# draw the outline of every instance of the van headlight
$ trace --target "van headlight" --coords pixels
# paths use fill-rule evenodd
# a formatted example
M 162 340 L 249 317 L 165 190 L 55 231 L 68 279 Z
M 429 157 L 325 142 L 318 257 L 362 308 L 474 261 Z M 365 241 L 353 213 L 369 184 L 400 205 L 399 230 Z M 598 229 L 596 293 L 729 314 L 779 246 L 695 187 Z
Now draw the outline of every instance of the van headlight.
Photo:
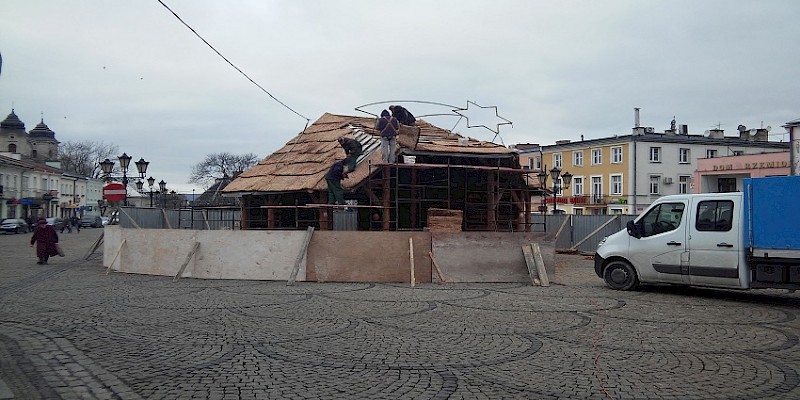
M 598 248 L 603 245 L 606 241 L 608 237 L 607 236 L 602 238 L 600 242 L 599 242 L 597 246 Z

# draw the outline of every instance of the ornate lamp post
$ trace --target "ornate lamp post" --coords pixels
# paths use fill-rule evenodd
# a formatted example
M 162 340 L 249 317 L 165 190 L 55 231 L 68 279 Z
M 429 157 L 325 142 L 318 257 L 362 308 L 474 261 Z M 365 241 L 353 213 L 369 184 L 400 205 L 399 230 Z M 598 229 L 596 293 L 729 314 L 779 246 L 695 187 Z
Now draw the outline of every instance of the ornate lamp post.
M 165 208 L 165 202 L 166 186 L 167 183 L 162 179 L 158 184 L 159 184 L 159 187 L 161 196 L 162 204 L 162 208 Z
M 158 191 L 154 191 L 153 188 L 156 179 L 151 176 L 147 180 L 149 192 L 150 202 L 150 206 L 152 209 L 153 205 L 153 198 L 155 193 L 158 193 Z M 143 183 L 140 179 L 136 183 L 137 189 L 141 192 L 143 188 Z
M 128 206 L 127 196 L 127 192 L 129 180 L 127 174 L 132 157 L 124 153 L 118 157 L 118 158 L 122 172 L 122 183 L 125 188 L 126 193 L 123 205 Z M 105 160 L 99 163 L 106 180 L 110 180 L 115 163 L 107 158 Z M 149 163 L 142 158 L 140 160 L 135 162 L 140 179 L 144 178 Z
M 560 193 L 562 189 L 568 189 L 573 175 L 568 172 L 561 173 L 561 168 L 554 167 L 549 172 L 549 176 L 553 181 L 553 214 L 556 214 L 557 210 L 557 203 L 556 196 Z M 548 179 L 548 174 L 543 168 L 537 175 L 539 182 L 542 187 L 545 187 Z M 560 176 L 561 181 L 558 180 Z

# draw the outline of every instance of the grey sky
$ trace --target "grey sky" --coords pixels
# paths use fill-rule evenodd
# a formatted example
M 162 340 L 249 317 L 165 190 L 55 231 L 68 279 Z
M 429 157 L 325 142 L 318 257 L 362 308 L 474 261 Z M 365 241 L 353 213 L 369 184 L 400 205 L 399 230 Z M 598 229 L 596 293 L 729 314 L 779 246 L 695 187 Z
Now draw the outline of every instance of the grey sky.
M 550 144 L 559 139 L 595 138 L 631 132 L 634 107 L 641 107 L 642 124 L 663 131 L 674 117 L 696 134 L 719 124 L 731 135 L 740 123 L 750 127 L 773 126 L 771 140 L 787 140 L 780 125 L 800 116 L 800 2 L 795 0 L 727 1 L 335 1 L 236 1 L 162 0 L 236 66 L 287 105 L 313 122 L 325 112 L 363 116 L 353 108 L 378 101 L 419 100 L 466 107 L 468 99 L 484 106 L 497 106 L 499 115 L 514 123 L 500 127 L 500 139 L 506 145 L 523 142 Z M 79 1 L 1 0 L 0 49 L 3 60 L 0 82 L 0 119 L 13 107 L 30 130 L 39 122 L 40 115 L 61 141 L 91 139 L 113 143 L 132 156 L 150 161 L 150 173 L 177 191 L 190 192 L 194 186 L 187 183 L 191 166 L 211 152 L 270 154 L 303 129 L 307 121 L 277 103 L 227 64 L 156 0 L 83 0 Z M 426 117 L 431 123 L 483 140 L 492 140 L 495 134 L 451 117 Z M 408 104 L 415 115 L 449 112 L 449 108 Z

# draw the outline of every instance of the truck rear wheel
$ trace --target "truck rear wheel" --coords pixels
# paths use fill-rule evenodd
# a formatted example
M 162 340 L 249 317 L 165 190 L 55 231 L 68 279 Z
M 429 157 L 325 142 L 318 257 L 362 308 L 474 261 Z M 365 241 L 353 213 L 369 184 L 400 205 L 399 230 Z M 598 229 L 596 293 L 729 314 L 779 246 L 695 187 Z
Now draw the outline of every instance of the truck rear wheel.
M 630 263 L 623 260 L 613 260 L 606 265 L 603 275 L 604 280 L 609 287 L 616 290 L 632 290 L 637 288 L 639 284 L 638 277 L 635 270 Z

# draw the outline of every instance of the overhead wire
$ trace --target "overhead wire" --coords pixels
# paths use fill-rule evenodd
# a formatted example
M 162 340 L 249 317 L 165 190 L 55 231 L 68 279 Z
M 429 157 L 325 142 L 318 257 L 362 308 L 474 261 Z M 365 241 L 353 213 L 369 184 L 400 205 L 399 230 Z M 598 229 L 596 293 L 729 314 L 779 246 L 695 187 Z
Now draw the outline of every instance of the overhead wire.
M 172 14 L 176 18 L 218 55 L 237 71 L 252 83 L 278 103 L 288 110 L 306 120 L 306 129 L 310 123 L 310 119 L 296 111 L 280 100 L 255 81 L 218 51 L 218 50 L 207 41 L 194 29 L 161 0 L 157 1 Z

